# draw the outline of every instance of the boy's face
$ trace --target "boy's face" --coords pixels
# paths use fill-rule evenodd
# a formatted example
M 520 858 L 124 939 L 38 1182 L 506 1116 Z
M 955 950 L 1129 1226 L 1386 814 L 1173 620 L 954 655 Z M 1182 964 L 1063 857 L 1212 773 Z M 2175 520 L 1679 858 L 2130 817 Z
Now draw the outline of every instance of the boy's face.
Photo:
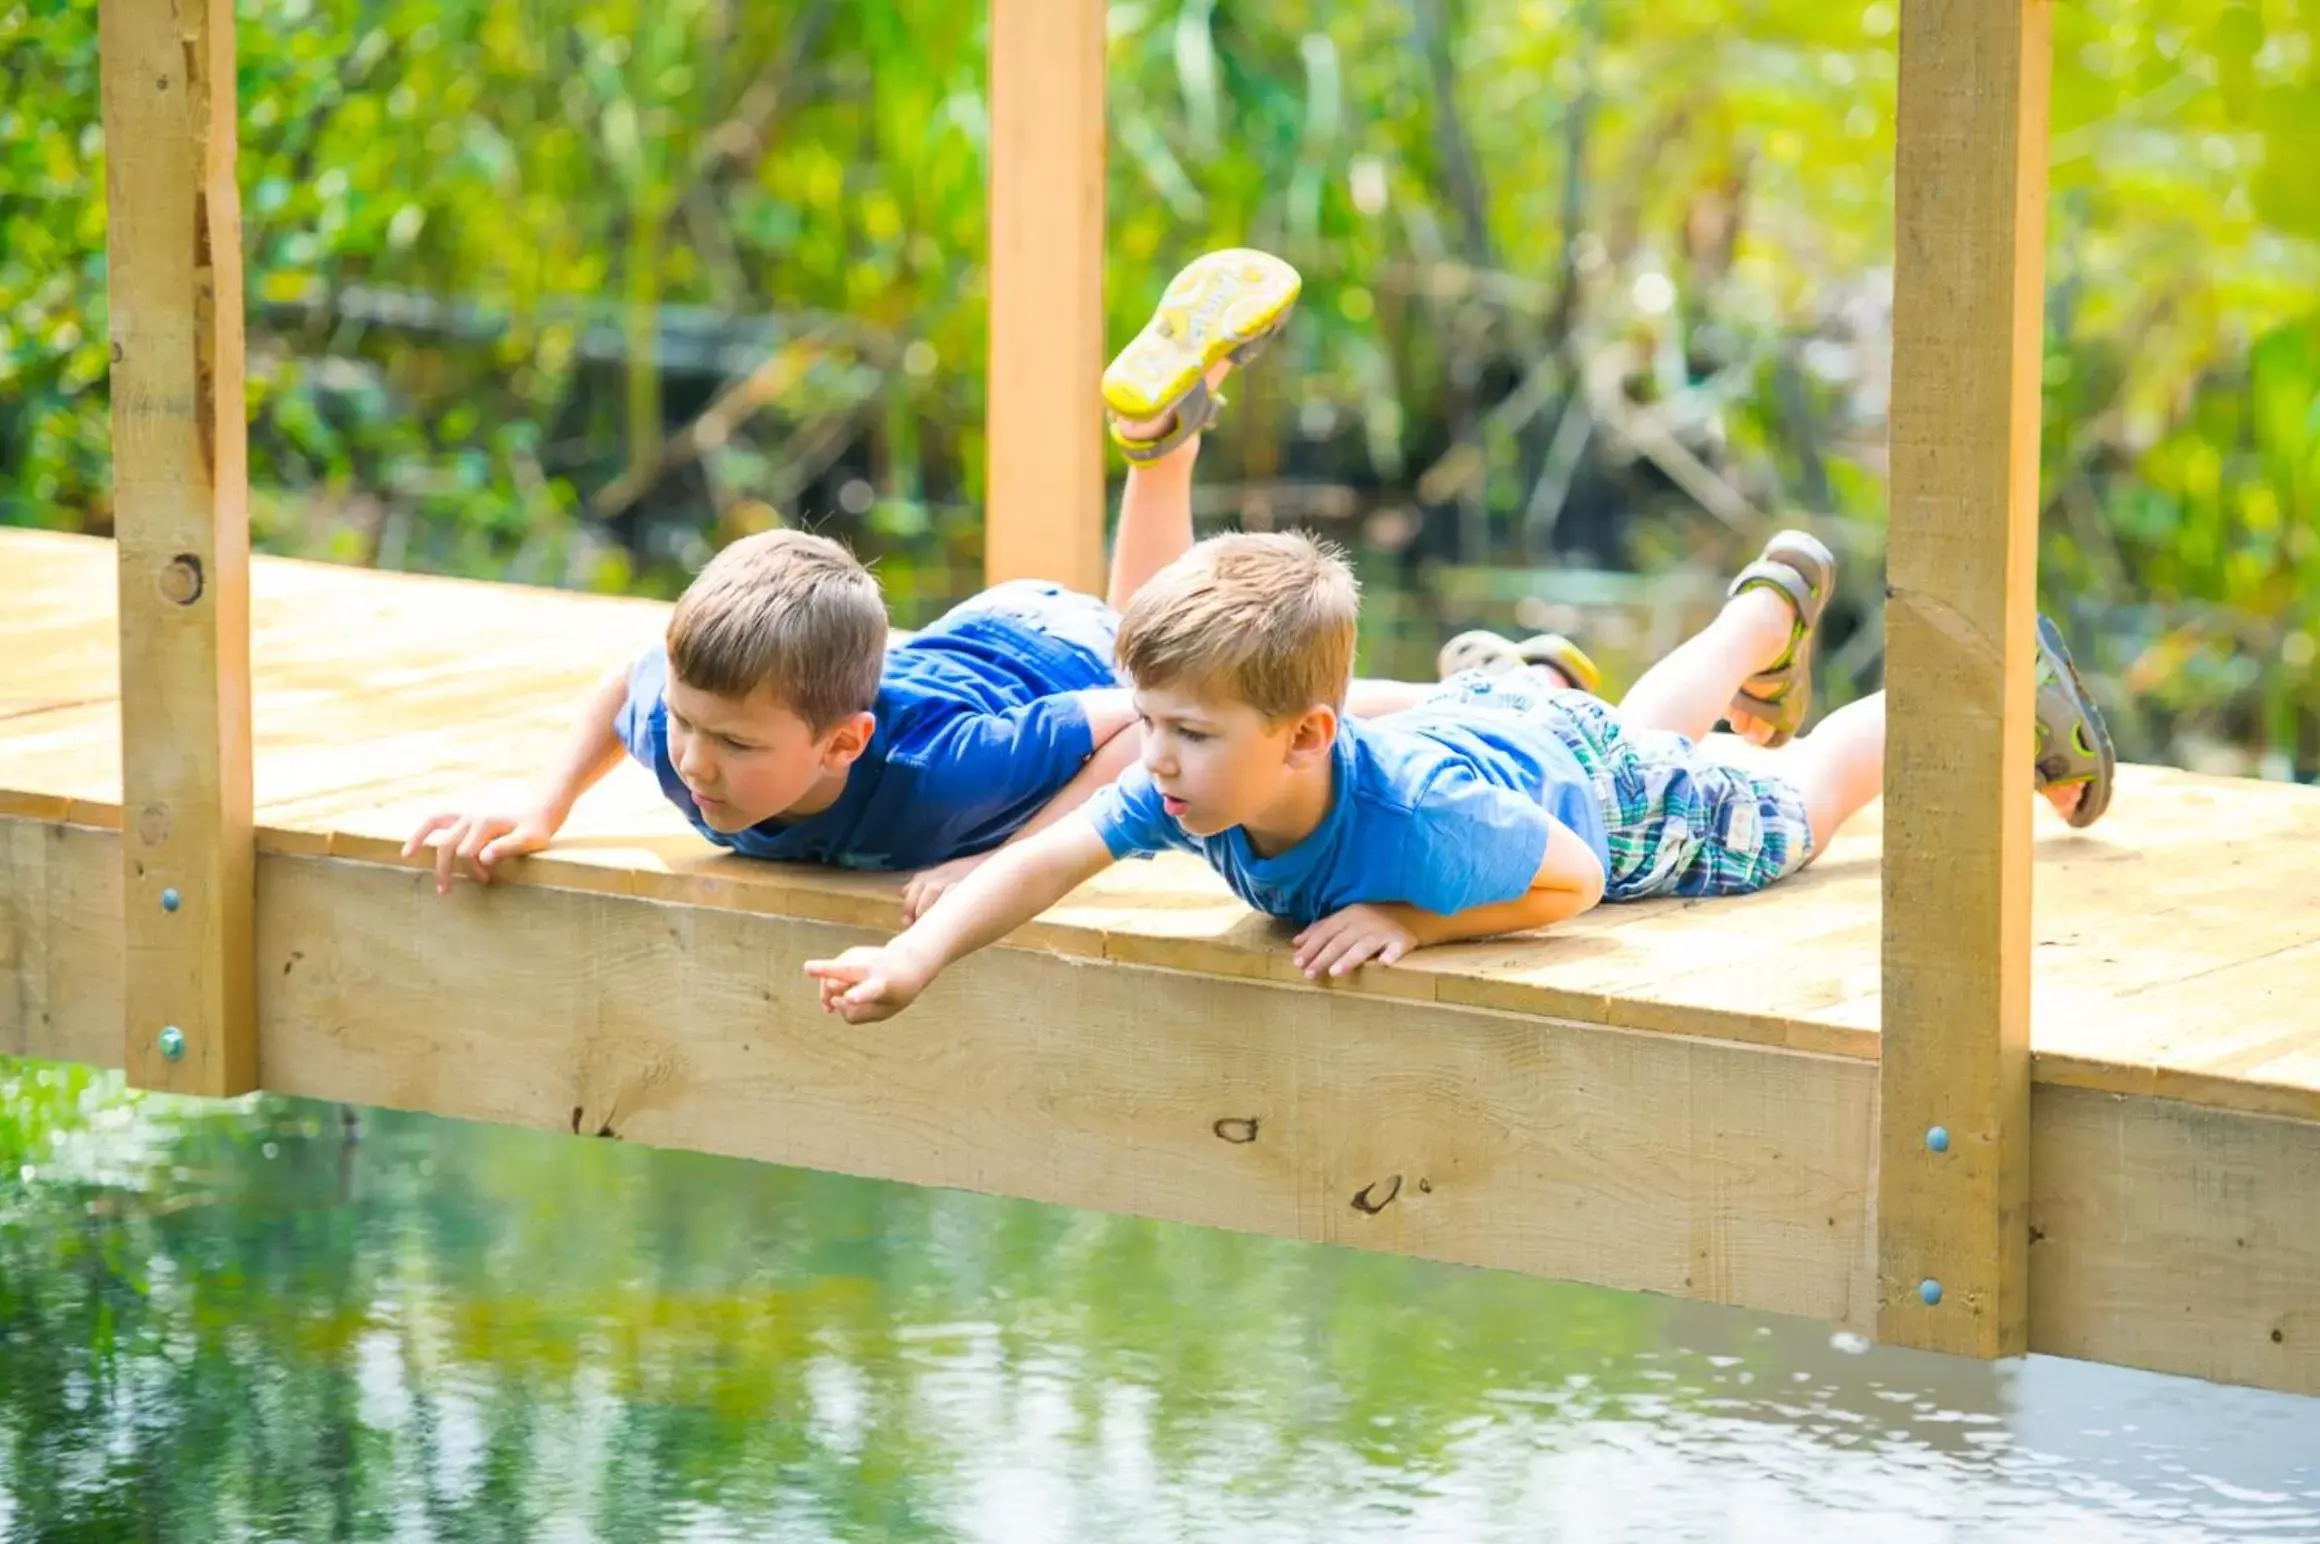
M 702 821 L 718 833 L 736 833 L 778 816 L 804 817 L 828 807 L 843 787 L 846 772 L 870 741 L 875 722 L 870 713 L 855 714 L 817 735 L 807 721 L 764 687 L 739 700 L 690 688 L 671 674 L 665 692 L 670 757 L 694 800 Z
M 1235 826 L 1262 823 L 1302 773 L 1327 760 L 1337 727 L 1334 709 L 1318 705 L 1295 718 L 1273 721 L 1248 704 L 1192 688 L 1139 689 L 1134 696 L 1142 731 L 1142 762 L 1165 802 L 1166 811 L 1191 835 L 1209 838 Z

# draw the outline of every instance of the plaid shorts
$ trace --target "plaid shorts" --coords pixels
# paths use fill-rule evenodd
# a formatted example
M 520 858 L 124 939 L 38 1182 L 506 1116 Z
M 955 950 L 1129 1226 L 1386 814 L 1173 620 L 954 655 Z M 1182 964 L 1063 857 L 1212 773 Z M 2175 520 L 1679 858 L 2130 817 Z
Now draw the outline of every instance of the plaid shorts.
M 1517 711 L 1551 729 L 1588 775 L 1605 818 L 1611 857 L 1605 899 L 1617 901 L 1662 896 L 1736 895 L 1758 891 L 1801 868 L 1813 850 L 1809 817 L 1799 792 L 1788 782 L 1720 763 L 1679 733 L 1624 726 L 1612 706 L 1584 691 L 1555 688 L 1537 671 L 1490 677 L 1479 694 L 1471 688 L 1484 678 L 1463 675 L 1444 685 L 1443 694 L 1495 709 Z

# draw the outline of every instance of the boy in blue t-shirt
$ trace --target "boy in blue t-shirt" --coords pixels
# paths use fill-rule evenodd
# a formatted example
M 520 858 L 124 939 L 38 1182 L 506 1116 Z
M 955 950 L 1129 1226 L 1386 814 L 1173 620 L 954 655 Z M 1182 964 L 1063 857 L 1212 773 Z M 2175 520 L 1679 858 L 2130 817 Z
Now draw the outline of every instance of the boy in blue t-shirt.
M 1152 578 L 1126 612 L 1117 642 L 1142 727 L 1140 762 L 1080 811 L 992 860 L 890 943 L 807 964 L 827 1010 L 859 1023 L 900 1012 L 949 964 L 1029 920 L 1117 859 L 1176 847 L 1201 853 L 1249 905 L 1296 925 L 1295 961 L 1309 977 L 1340 976 L 1367 960 L 1388 965 L 1420 945 L 1549 926 L 1609 899 L 1748 893 L 1796 871 L 1881 790 L 1884 750 L 1883 694 L 1839 708 L 1810 736 L 1792 740 L 1808 705 L 1811 644 L 1834 579 L 1834 558 L 1808 534 L 1784 532 L 1735 581 L 1719 618 L 1648 672 L 1617 708 L 1532 669 L 1454 675 L 1411 710 L 1363 722 L 1338 716 L 1352 664 L 1357 590 L 1342 561 L 1300 535 L 1238 535 L 1209 540 Z M 2074 825 L 2091 824 L 2107 804 L 2113 763 L 2107 734 L 2051 624 L 2041 623 L 2038 786 Z M 1706 744 L 1719 718 L 1738 732 Z
M 906 923 L 995 846 L 1039 830 L 1110 782 L 1134 757 L 1133 711 L 1113 661 L 1119 604 L 1192 543 L 1191 480 L 1201 435 L 1222 405 L 1215 389 L 1233 366 L 1251 360 L 1284 325 L 1301 285 L 1292 267 L 1263 253 L 1236 250 L 1205 254 L 1173 278 L 1147 328 L 1108 366 L 1102 384 L 1112 435 L 1129 461 L 1107 601 L 1027 580 L 987 589 L 909 639 L 893 640 L 875 579 L 838 543 L 790 530 L 748 537 L 717 554 L 677 603 L 662 647 L 606 676 L 586 703 L 566 757 L 527 808 L 434 814 L 406 842 L 406 856 L 434 845 L 439 890 L 448 888 L 457 863 L 487 882 L 497 861 L 547 846 L 580 796 L 627 753 L 652 773 L 667 797 L 709 841 L 749 856 L 883 870 L 920 870 L 904 893 Z M 1406 704 L 1411 688 L 1365 683 L 1363 706 L 1372 712 Z
M 1200 438 L 1223 402 L 1215 388 L 1233 366 L 1253 358 L 1285 324 L 1301 285 L 1294 268 L 1264 253 L 1238 250 L 1205 254 L 1173 278 L 1148 326 L 1108 367 L 1102 383 L 1112 434 L 1130 463 L 1115 543 L 1109 602 L 1036 581 L 1001 584 L 972 598 L 914 637 L 891 638 L 882 597 L 872 575 L 837 542 L 795 531 L 768 532 L 730 544 L 708 564 L 675 606 L 664 646 L 604 677 L 585 705 L 566 757 L 527 809 L 438 813 L 422 824 L 404 850 L 435 846 L 439 890 L 462 861 L 483 882 L 499 860 L 546 847 L 579 799 L 627 753 L 653 773 L 665 794 L 709 840 L 744 855 L 894 871 L 949 865 L 1063 813 L 1109 781 L 1133 754 L 1132 711 L 1113 659 L 1119 607 L 1160 567 L 1192 546 L 1190 484 Z M 905 919 L 959 874 L 939 867 L 913 884 Z

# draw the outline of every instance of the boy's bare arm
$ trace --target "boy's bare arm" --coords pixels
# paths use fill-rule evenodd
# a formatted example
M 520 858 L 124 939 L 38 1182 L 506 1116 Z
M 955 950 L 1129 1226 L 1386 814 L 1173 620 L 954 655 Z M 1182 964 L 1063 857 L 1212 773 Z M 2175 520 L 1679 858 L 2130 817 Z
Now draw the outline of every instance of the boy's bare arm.
M 447 893 L 457 861 L 465 860 L 477 881 L 489 883 L 496 861 L 545 848 L 568 818 L 578 799 L 610 771 L 625 752 L 614 725 L 626 698 L 630 666 L 623 664 L 605 675 L 585 699 L 563 753 L 532 799 L 508 808 L 493 807 L 441 812 L 429 816 L 406 843 L 402 854 L 408 858 L 431 840 L 435 848 L 438 891 Z
M 819 980 L 823 1008 L 853 1023 L 875 1022 L 905 1009 L 949 964 L 995 941 L 1041 913 L 1115 860 L 1092 824 L 1077 819 L 1058 824 L 1034 838 L 998 852 L 957 886 L 948 899 L 884 946 L 851 948 L 835 959 L 808 961 L 804 969 Z
M 1294 940 L 1296 965 L 1310 978 L 1343 975 L 1368 959 L 1390 965 L 1414 948 L 1474 938 L 1534 930 L 1577 917 L 1601 901 L 1605 883 L 1604 869 L 1591 847 L 1569 827 L 1551 818 L 1548 847 L 1529 891 L 1512 900 L 1443 915 L 1400 903 L 1348 907 L 1306 929 Z
M 936 902 L 997 853 L 1026 842 L 1082 806 L 1137 759 L 1141 745 L 1140 733 L 1133 732 L 1135 717 L 1131 694 L 1123 689 L 1077 693 L 1085 707 L 1095 751 L 1078 772 L 998 848 L 945 862 L 914 874 L 904 887 L 902 920 L 906 928 L 925 914 Z

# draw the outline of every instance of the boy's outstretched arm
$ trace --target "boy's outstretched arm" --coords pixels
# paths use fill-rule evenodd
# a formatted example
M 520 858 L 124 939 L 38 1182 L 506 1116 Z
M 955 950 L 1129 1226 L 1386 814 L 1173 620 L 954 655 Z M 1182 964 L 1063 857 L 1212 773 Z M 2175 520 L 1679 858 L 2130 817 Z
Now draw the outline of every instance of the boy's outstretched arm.
M 496 861 L 545 848 L 568 818 L 578 799 L 610 771 L 625 753 L 615 723 L 627 696 L 630 665 L 624 664 L 605 674 L 586 699 L 566 743 L 565 752 L 531 801 L 514 807 L 439 812 L 426 818 L 401 851 L 408 858 L 432 840 L 435 851 L 438 893 L 448 892 L 457 860 L 465 860 L 477 881 L 489 883 Z
M 1131 694 L 1123 688 L 1080 692 L 1095 750 L 1077 773 L 1033 816 L 997 848 L 951 860 L 913 874 L 903 890 L 902 922 L 906 927 L 917 921 L 933 904 L 998 853 L 1028 841 L 1086 803 L 1138 758 L 1141 746 L 1140 734 L 1127 732 L 1134 727 L 1135 713 Z
M 808 960 L 803 969 L 819 980 L 823 1008 L 857 1024 L 883 1020 L 907 1007 L 947 966 L 1029 921 L 1115 861 L 1101 836 L 1086 819 L 1064 820 L 1033 838 L 1000 850 L 956 887 L 947 900 L 885 945 L 850 948 L 834 960 Z
M 1548 847 L 1528 892 L 1510 901 L 1475 907 L 1451 914 L 1433 913 L 1408 904 L 1357 905 L 1341 910 L 1303 930 L 1294 941 L 1295 963 L 1310 978 L 1344 975 L 1368 959 L 1390 965 L 1415 948 L 1473 938 L 1527 931 L 1566 921 L 1588 911 L 1603 898 L 1605 869 L 1586 840 L 1550 815 Z

